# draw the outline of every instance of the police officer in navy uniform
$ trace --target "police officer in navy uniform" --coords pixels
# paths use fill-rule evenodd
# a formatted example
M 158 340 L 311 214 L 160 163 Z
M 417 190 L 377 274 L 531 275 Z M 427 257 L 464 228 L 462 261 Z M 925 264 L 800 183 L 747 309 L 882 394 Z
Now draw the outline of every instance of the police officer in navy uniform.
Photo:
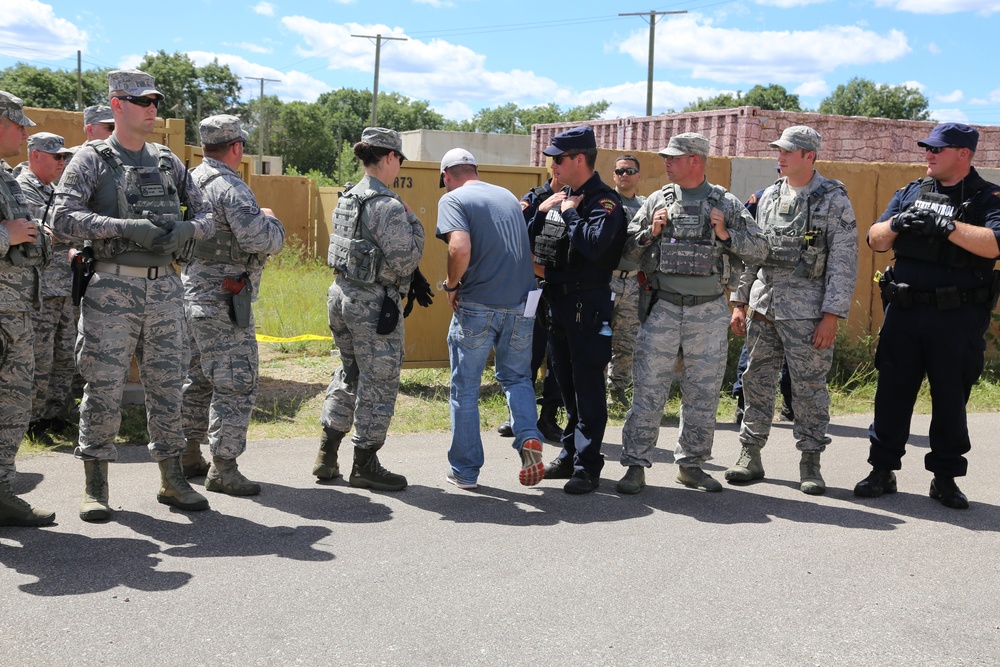
M 971 165 L 978 142 L 978 131 L 962 123 L 947 123 L 936 126 L 928 138 L 917 143 L 924 149 L 928 175 L 896 192 L 885 212 L 868 232 L 868 245 L 878 253 L 893 249 L 897 262 L 880 281 L 886 312 L 875 359 L 879 373 L 874 408 L 874 420 L 869 428 L 871 473 L 853 489 L 856 496 L 876 497 L 897 491 L 894 471 L 900 469 L 914 404 L 924 376 L 928 379 L 932 401 L 932 417 L 925 466 L 934 475 L 929 495 L 951 509 L 967 509 L 968 501 L 954 480 L 967 473 L 966 453 L 971 449 L 965 410 L 970 391 L 983 369 L 986 332 L 996 297 L 994 264 L 1000 253 L 1000 187 L 983 179 Z
M 562 439 L 563 448 L 556 459 L 546 467 L 545 479 L 569 479 L 563 490 L 575 494 L 589 493 L 597 488 L 604 461 L 600 451 L 607 420 L 604 373 L 611 356 L 611 322 L 613 310 L 610 286 L 611 273 L 620 260 L 625 238 L 625 220 L 619 195 L 601 180 L 594 168 L 597 152 L 595 136 L 590 126 L 580 126 L 554 136 L 543 153 L 553 158 L 552 176 L 570 190 L 562 189 L 547 199 L 553 205 L 546 211 L 538 211 L 528 225 L 536 262 L 544 267 L 545 293 L 551 310 L 550 325 L 553 366 L 567 412 L 568 422 Z

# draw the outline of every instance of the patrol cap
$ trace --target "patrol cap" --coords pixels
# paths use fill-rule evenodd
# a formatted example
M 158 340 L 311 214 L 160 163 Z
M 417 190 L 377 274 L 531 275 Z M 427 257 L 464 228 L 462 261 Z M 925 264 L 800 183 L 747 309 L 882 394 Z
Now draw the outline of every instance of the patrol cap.
M 5 117 L 18 124 L 24 127 L 30 127 L 36 125 L 23 113 L 23 101 L 19 98 L 5 91 L 0 90 L 0 117 Z
M 802 150 L 818 152 L 821 146 L 822 139 L 820 134 L 815 130 L 807 126 L 802 125 L 787 127 L 782 133 L 779 139 L 769 144 L 771 147 L 783 149 L 787 151 Z
M 967 148 L 973 151 L 977 149 L 979 134 L 977 130 L 965 124 L 959 123 L 942 123 L 933 128 L 928 138 L 917 142 L 921 148 L 934 147 L 947 147 L 952 146 L 962 148 Z
M 571 129 L 558 134 L 551 138 L 551 145 L 545 148 L 542 152 L 546 155 L 552 157 L 560 155 L 566 152 L 576 150 L 580 151 L 584 150 L 597 148 L 595 135 L 591 127 L 583 125 Z
M 93 105 L 85 108 L 84 112 L 84 125 L 91 125 L 97 123 L 114 123 L 115 121 L 110 107 L 103 105 Z
M 399 153 L 405 160 L 406 158 L 402 151 L 402 143 L 401 138 L 398 132 L 392 129 L 377 127 L 367 127 L 363 130 L 361 141 L 375 147 L 385 148 Z
M 449 168 L 464 164 L 475 166 L 478 164 L 474 156 L 467 150 L 460 148 L 455 148 L 448 151 L 441 160 L 440 167 L 441 176 L 440 177 L 439 187 L 445 187 L 443 176 L 444 172 Z
M 696 133 L 683 133 L 671 137 L 666 148 L 658 152 L 659 155 L 664 157 L 668 156 L 697 155 L 707 159 L 709 151 L 709 139 L 703 135 Z
M 28 151 L 37 150 L 51 154 L 73 154 L 70 150 L 65 147 L 63 137 L 54 133 L 44 132 L 39 132 L 28 137 L 27 143 Z
M 155 88 L 155 80 L 153 76 L 136 69 L 113 70 L 108 73 L 109 94 L 120 91 L 132 96 L 138 96 L 156 95 L 163 99 L 163 94 Z
M 239 118 L 232 115 L 223 114 L 207 117 L 199 123 L 199 131 L 202 144 L 208 146 L 229 143 L 238 140 L 247 141 L 249 135 L 247 131 L 243 129 Z

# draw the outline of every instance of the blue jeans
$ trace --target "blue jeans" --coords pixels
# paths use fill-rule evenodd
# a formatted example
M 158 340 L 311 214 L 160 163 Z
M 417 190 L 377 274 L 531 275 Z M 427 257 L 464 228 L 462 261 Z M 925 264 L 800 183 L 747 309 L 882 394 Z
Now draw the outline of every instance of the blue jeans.
M 506 396 L 512 418 L 511 424 L 515 437 L 513 447 L 519 451 L 525 439 L 542 439 L 536 427 L 537 418 L 534 388 L 531 375 L 532 337 L 534 318 L 523 317 L 524 304 L 503 308 L 461 301 L 453 315 L 447 338 L 451 370 L 450 407 L 453 436 L 448 456 L 452 472 L 459 482 L 475 483 L 484 461 L 484 455 L 480 429 L 479 394 L 483 373 L 491 350 L 495 350 L 495 375 Z

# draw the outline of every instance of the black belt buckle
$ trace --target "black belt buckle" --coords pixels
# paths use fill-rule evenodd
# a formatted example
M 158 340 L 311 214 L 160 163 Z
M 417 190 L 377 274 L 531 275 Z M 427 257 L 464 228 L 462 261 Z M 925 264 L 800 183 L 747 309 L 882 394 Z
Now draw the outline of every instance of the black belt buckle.
M 956 286 L 949 286 L 947 287 L 940 287 L 935 289 L 935 296 L 937 308 L 943 311 L 957 309 L 962 305 L 962 295 Z

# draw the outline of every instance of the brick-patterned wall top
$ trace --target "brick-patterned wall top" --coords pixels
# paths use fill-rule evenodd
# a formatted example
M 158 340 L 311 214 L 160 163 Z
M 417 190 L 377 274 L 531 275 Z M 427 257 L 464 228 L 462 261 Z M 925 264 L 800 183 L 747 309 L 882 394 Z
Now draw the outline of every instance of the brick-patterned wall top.
M 827 115 L 814 113 L 769 111 L 752 106 L 732 109 L 685 113 L 650 117 L 637 117 L 588 121 L 595 132 L 598 146 L 604 149 L 626 151 L 635 150 L 656 152 L 665 147 L 670 137 L 683 132 L 699 132 L 709 138 L 712 156 L 773 157 L 776 152 L 767 145 L 778 138 L 784 128 L 795 125 L 810 125 L 824 137 L 820 158 L 828 161 L 923 163 L 924 153 L 915 142 L 927 137 L 935 122 Z M 1000 126 L 975 126 L 980 132 L 979 148 L 973 164 L 985 167 L 1000 167 Z M 551 137 L 580 123 L 536 124 L 532 129 L 532 166 L 545 166 L 545 157 L 541 152 L 550 142 Z

